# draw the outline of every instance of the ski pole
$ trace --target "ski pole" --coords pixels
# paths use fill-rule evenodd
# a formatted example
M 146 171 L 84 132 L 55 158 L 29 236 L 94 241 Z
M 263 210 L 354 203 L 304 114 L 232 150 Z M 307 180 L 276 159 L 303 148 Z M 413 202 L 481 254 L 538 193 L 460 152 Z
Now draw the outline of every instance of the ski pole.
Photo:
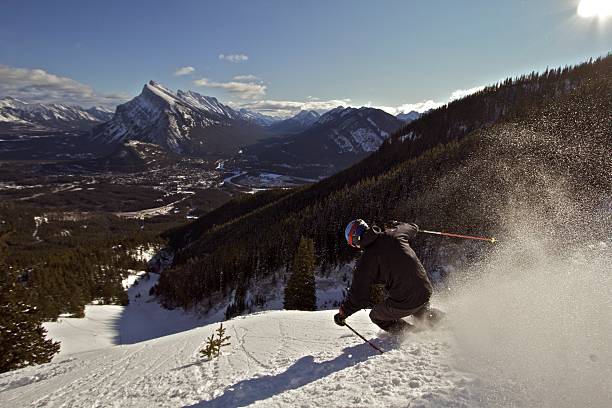
M 497 242 L 495 238 L 480 237 L 463 235 L 449 233 L 433 231 L 423 230 L 419 230 L 419 232 L 424 233 L 438 235 L 450 237 L 478 240 L 487 241 L 493 243 Z
M 383 351 L 378 347 L 369 341 L 363 336 L 360 334 L 349 325 L 345 322 L 345 326 L 349 328 L 352 332 L 358 336 L 367 343 L 373 348 L 380 352 L 382 355 L 383 353 Z

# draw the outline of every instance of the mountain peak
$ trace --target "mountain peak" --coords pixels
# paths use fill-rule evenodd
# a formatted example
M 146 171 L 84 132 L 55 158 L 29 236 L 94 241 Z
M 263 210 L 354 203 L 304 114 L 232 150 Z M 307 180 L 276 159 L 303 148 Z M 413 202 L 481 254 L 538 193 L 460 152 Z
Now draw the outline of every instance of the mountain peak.
M 320 116 L 316 122 L 319 125 L 327 123 L 337 119 L 337 118 L 348 115 L 354 111 L 357 111 L 357 109 L 350 107 L 339 106 L 327 112 Z
M 153 96 L 171 106 L 174 106 L 177 101 L 176 95 L 171 91 L 155 81 L 151 80 L 143 88 L 141 95 L 133 100 L 135 100 L 143 96 Z
M 297 119 L 301 119 L 312 118 L 310 117 L 316 118 L 321 117 L 319 113 L 313 110 L 302 110 L 292 118 Z
M 396 117 L 404 122 L 408 123 L 413 121 L 419 118 L 422 114 L 413 110 L 414 111 L 407 112 L 403 112 L 396 115 Z
M 315 123 L 319 119 L 320 115 L 319 113 L 313 110 L 301 110 L 295 115 L 287 119 L 274 123 L 271 127 L 272 131 L 279 134 L 292 134 L 302 132 Z

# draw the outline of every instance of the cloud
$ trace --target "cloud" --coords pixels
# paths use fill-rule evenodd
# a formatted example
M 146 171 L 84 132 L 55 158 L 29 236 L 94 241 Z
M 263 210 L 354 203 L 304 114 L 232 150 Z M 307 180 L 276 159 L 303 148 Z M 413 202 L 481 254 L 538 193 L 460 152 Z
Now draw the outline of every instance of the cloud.
M 414 111 L 421 113 L 433 109 L 443 106 L 445 103 L 441 102 L 437 102 L 432 100 L 420 101 L 422 102 L 411 103 L 400 105 L 396 107 L 386 107 L 382 106 L 380 107 L 374 106 L 387 112 L 393 115 L 396 115 L 400 113 L 406 113 Z
M 205 77 L 194 81 L 195 85 L 211 88 L 220 89 L 224 90 L 231 94 L 243 99 L 252 99 L 265 96 L 267 86 L 260 83 L 231 81 L 227 82 L 219 82 L 211 81 Z
M 234 63 L 239 63 L 247 61 L 249 58 L 247 55 L 243 54 L 219 54 L 218 58 L 221 60 L 225 60 Z
M 466 90 L 460 89 L 454 91 L 451 95 L 449 101 L 454 101 L 452 100 L 460 99 L 464 97 L 480 91 L 484 89 L 486 87 L 484 86 L 478 86 L 476 87 L 470 88 Z
M 413 103 L 409 103 L 393 107 L 391 106 L 374 106 L 369 103 L 365 106 L 381 109 L 392 115 L 397 115 L 401 113 L 407 113 L 414 111 L 421 113 L 425 112 L 429 110 L 438 108 L 448 103 L 480 91 L 486 87 L 482 86 L 478 86 L 467 89 L 458 89 L 452 92 L 446 101 L 439 101 L 429 100 Z
M 290 101 L 268 100 L 261 100 L 238 105 L 241 108 L 245 108 L 266 114 L 271 116 L 284 117 L 296 115 L 300 110 L 315 110 L 320 112 L 329 110 L 339 106 L 351 106 L 351 99 L 315 100 L 311 99 L 307 101 Z
M 242 75 L 234 76 L 233 80 L 244 82 L 258 81 L 261 79 L 260 78 L 254 75 L 250 74 L 246 75 Z
M 122 93 L 104 94 L 96 92 L 91 86 L 81 83 L 73 79 L 52 74 L 40 69 L 17 68 L 4 65 L 0 65 L 0 96 L 8 96 L 34 103 L 60 103 L 88 107 L 96 105 L 108 108 L 113 108 L 129 99 L 128 95 Z
M 414 111 L 421 113 L 438 108 L 454 100 L 459 99 L 484 89 L 484 85 L 467 89 L 458 89 L 452 92 L 446 101 L 435 101 L 431 99 L 414 103 L 408 103 L 397 106 L 390 106 L 376 105 L 369 101 L 364 105 L 357 105 L 352 103 L 351 99 L 338 99 L 322 100 L 312 96 L 308 96 L 306 101 L 295 101 L 261 100 L 240 104 L 231 104 L 241 108 L 245 108 L 266 114 L 272 116 L 283 117 L 287 117 L 295 115 L 301 110 L 315 110 L 321 113 L 339 106 L 352 107 L 359 107 L 363 106 L 380 109 L 394 116 L 399 114 Z
M 190 66 L 185 66 L 187 67 L 182 67 L 177 69 L 174 73 L 173 75 L 176 76 L 182 76 L 190 74 L 194 72 L 195 70 L 195 68 Z

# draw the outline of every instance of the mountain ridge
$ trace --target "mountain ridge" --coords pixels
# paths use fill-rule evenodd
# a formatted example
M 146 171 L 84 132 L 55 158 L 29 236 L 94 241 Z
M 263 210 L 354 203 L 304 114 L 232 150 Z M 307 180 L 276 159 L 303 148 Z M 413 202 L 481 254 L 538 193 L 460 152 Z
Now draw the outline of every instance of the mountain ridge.
M 310 124 L 303 131 L 283 137 L 279 140 L 264 141 L 247 149 L 249 153 L 256 155 L 259 160 L 274 162 L 331 164 L 339 168 L 343 168 L 355 162 L 378 149 L 386 138 L 401 127 L 402 122 L 391 115 L 379 109 L 365 107 L 361 108 L 343 107 L 338 107 L 319 116 L 309 115 Z
M 77 105 L 30 103 L 8 96 L 0 99 L 0 121 L 6 125 L 14 124 L 23 127 L 37 128 L 59 130 L 88 130 L 97 124 L 109 120 L 112 116 L 112 112 L 106 109 L 95 106 L 87 109 L 81 107 Z
M 270 130 L 275 133 L 285 135 L 298 133 L 305 130 L 316 122 L 321 115 L 317 112 L 313 110 L 302 110 L 295 115 L 289 118 L 277 122 L 270 125 Z

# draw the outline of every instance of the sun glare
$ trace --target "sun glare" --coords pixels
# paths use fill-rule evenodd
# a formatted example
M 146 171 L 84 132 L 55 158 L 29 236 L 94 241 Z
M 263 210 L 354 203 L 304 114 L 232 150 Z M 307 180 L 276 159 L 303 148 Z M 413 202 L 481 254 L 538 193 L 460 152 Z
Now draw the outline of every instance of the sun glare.
M 588 18 L 593 17 L 605 17 L 612 16 L 612 0 L 581 0 L 578 6 L 577 11 L 578 15 L 582 17 Z

